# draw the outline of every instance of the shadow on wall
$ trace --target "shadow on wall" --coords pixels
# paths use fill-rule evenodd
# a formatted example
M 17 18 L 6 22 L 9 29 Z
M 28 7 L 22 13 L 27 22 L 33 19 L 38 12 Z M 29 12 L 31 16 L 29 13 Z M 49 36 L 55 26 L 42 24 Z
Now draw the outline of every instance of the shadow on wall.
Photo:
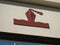
M 20 3 L 8 1 L 5 1 L 1 0 L 0 3 L 2 3 L 10 5 L 20 6 L 29 7 L 30 9 L 30 7 L 38 9 L 46 10 L 53 11 L 60 12 L 60 10 L 59 9 L 55 9 L 51 7 L 51 8 L 43 6 L 42 7 L 40 6 L 35 5 L 37 6 L 33 6 L 33 4 L 30 5 L 23 3 L 24 4 Z

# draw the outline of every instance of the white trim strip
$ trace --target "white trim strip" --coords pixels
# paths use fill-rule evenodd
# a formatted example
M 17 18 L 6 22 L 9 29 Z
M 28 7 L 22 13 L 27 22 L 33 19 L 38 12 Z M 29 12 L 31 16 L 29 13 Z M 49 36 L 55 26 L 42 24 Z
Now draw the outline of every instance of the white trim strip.
M 60 0 L 13 0 L 16 1 L 24 2 L 31 3 L 41 5 L 52 7 L 60 8 Z

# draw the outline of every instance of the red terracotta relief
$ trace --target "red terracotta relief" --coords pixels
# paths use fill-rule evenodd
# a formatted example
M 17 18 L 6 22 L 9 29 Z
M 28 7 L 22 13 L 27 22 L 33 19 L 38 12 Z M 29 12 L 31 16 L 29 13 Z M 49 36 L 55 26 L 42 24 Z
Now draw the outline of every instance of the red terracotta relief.
M 35 19 L 36 15 L 32 12 L 36 12 L 38 14 L 43 15 L 43 13 L 41 12 L 36 11 L 32 9 L 29 9 L 25 14 L 28 20 L 29 21 L 25 20 L 22 20 L 14 19 L 14 24 L 16 25 L 20 25 L 31 26 L 43 28 L 48 28 L 49 29 L 50 28 L 48 23 L 39 22 L 35 22 Z

